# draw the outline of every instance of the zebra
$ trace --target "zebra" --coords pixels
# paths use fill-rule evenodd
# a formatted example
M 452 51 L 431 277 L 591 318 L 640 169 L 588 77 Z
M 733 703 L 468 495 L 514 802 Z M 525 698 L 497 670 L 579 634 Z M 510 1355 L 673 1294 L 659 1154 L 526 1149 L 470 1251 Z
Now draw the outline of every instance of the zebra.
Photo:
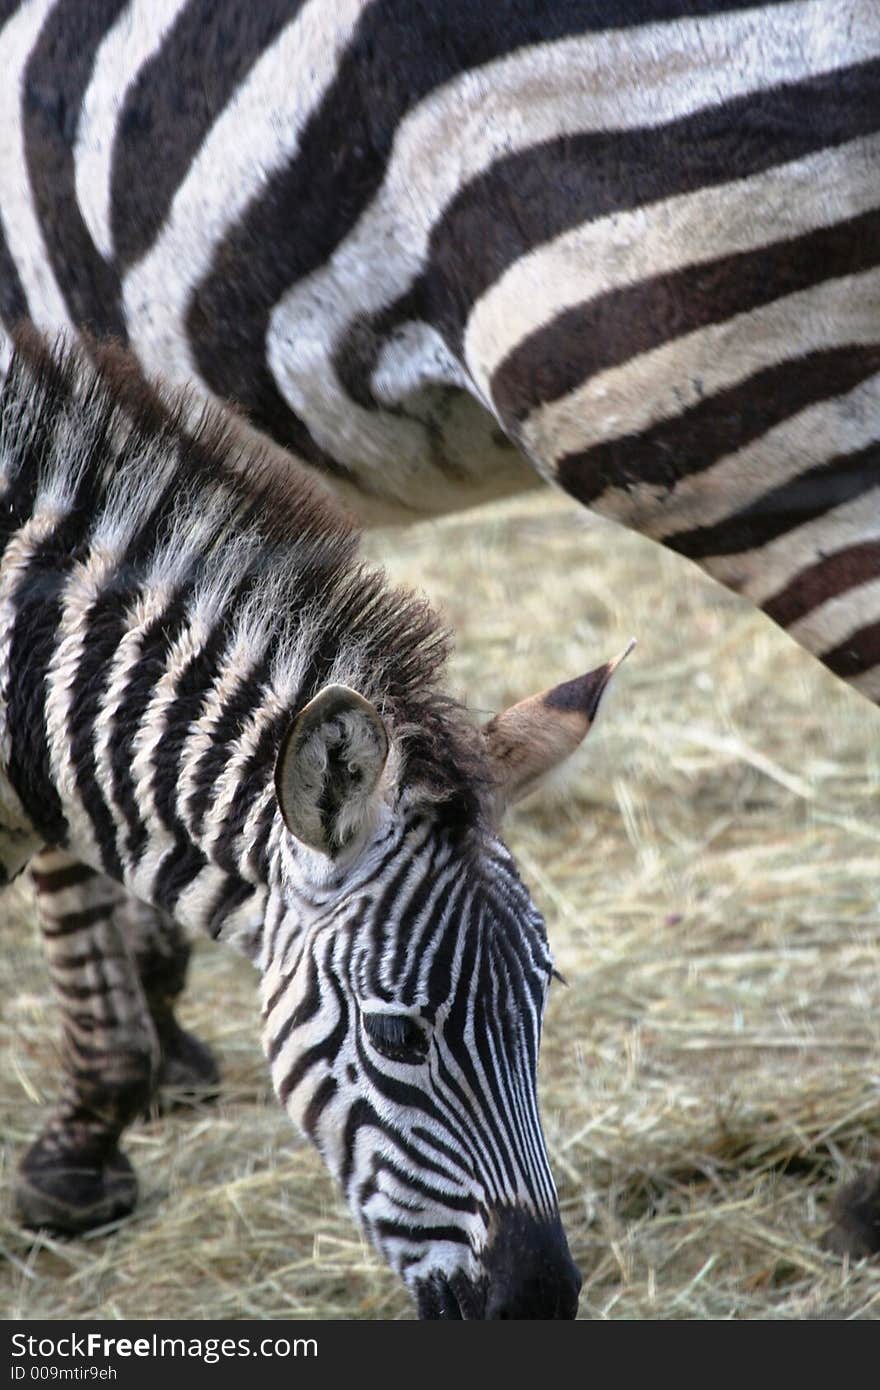
M 581 1280 L 566 1243 L 537 1106 L 536 1072 L 543 1013 L 553 968 L 544 923 L 496 829 L 502 810 L 581 744 L 619 659 L 500 713 L 479 731 L 440 685 L 449 639 L 426 600 L 396 589 L 358 557 L 358 535 L 347 516 L 291 466 L 282 481 L 258 454 L 241 457 L 222 416 L 209 412 L 193 432 L 180 427 L 188 412 L 146 388 L 118 349 L 53 348 L 31 327 L 21 332 L 0 399 L 0 485 L 3 499 L 0 574 L 0 871 L 6 882 L 39 850 L 48 903 L 43 928 L 64 1031 L 65 1088 L 58 1110 L 24 1158 L 18 1203 L 29 1224 L 73 1229 L 130 1209 L 137 1184 L 118 1139 L 148 1098 L 159 1051 L 133 959 L 141 907 L 245 951 L 259 972 L 264 1048 L 279 1101 L 318 1149 L 374 1247 L 404 1280 L 424 1318 L 575 1317 Z
M 270 467 L 283 471 L 290 451 L 365 521 L 433 515 L 550 481 L 587 506 L 668 546 L 753 603 L 871 702 L 880 702 L 880 12 L 875 0 L 522 0 L 434 5 L 410 0 L 118 0 L 7 0 L 0 40 L 7 80 L 0 98 L 0 318 L 10 327 L 21 318 L 125 341 L 146 375 L 159 374 L 239 407 L 238 432 L 263 436 Z M 880 1169 L 842 1199 L 831 1243 L 853 1254 L 880 1252 Z

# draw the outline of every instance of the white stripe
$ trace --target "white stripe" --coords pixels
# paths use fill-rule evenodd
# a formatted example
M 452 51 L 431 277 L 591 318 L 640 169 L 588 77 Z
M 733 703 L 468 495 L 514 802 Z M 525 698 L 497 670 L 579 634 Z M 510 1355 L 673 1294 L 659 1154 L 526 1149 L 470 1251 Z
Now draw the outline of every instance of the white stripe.
M 880 342 L 880 270 L 831 280 L 682 337 L 596 376 L 562 399 L 535 410 L 523 425 L 523 441 L 534 456 L 550 460 L 645 430 L 662 421 L 675 419 L 707 397 L 738 384 L 762 369 L 814 350 Z M 591 505 L 611 516 L 628 515 L 626 497 L 610 489 Z
M 209 270 L 217 245 L 228 229 L 265 187 L 275 171 L 296 156 L 303 127 L 336 76 L 340 56 L 363 9 L 363 0 L 338 0 L 330 7 L 325 0 L 309 0 L 256 64 L 210 132 L 175 197 L 162 233 L 149 253 L 124 279 L 123 296 L 130 341 L 148 374 L 160 375 L 181 382 L 199 378 L 188 345 L 185 322 L 192 289 Z M 271 258 L 272 247 L 257 248 L 255 252 Z
M 498 160 L 543 141 L 590 130 L 655 126 L 768 85 L 801 79 L 880 53 L 880 33 L 873 0 L 849 0 L 844 9 L 825 0 L 803 0 L 771 15 L 762 9 L 572 38 L 534 47 L 468 72 L 436 90 L 400 123 L 382 188 L 366 213 L 326 266 L 292 288 L 273 311 L 267 346 L 270 364 L 282 393 L 319 443 L 352 467 L 381 460 L 388 472 L 388 421 L 350 402 L 333 370 L 333 352 L 355 315 L 373 314 L 410 288 L 427 261 L 430 232 L 461 188 Z M 421 431 L 402 427 L 394 433 L 395 466 L 405 473 L 423 454 Z M 479 255 L 479 247 L 468 247 L 461 254 Z
M 880 663 L 866 672 L 850 679 L 849 683 L 872 701 L 880 704 Z
M 192 832 L 193 810 L 188 804 L 194 790 L 196 775 L 202 760 L 213 744 L 216 725 L 223 715 L 228 701 L 234 696 L 242 683 L 249 679 L 264 653 L 266 644 L 265 634 L 259 634 L 262 640 L 252 646 L 246 643 L 239 634 L 234 634 L 220 662 L 218 672 L 206 690 L 202 710 L 192 725 L 183 751 L 176 800 L 177 814 Z
M 142 661 L 141 647 L 144 634 L 166 611 L 175 596 L 174 585 L 159 582 L 134 599 L 126 616 L 127 628 L 117 646 L 110 663 L 104 700 L 96 734 L 96 765 L 100 782 L 106 798 L 113 808 L 115 821 L 124 831 L 120 830 L 119 851 L 124 865 L 128 865 L 128 853 L 125 846 L 128 824 L 113 793 L 112 755 L 114 742 L 121 736 L 117 719 L 132 677 Z M 144 892 L 151 890 L 151 880 L 144 883 Z
M 15 619 L 19 605 L 15 595 L 16 588 L 33 555 L 44 539 L 50 535 L 61 519 L 62 512 L 53 505 L 47 505 L 38 498 L 32 515 L 12 536 L 3 553 L 0 575 L 0 670 L 2 677 L 0 688 L 0 779 L 0 820 L 6 828 L 22 830 L 30 826 L 31 822 L 5 773 L 10 760 L 12 745 L 8 722 L 10 655 Z M 22 866 L 11 857 L 11 847 L 6 845 L 1 862 L 10 875 Z
M 229 876 L 209 862 L 186 887 L 177 900 L 174 911 L 175 920 L 205 931 L 209 925 L 205 915 L 215 902 L 220 891 L 229 886 Z M 254 943 L 261 933 L 267 905 L 268 891 L 265 885 L 258 885 L 243 903 L 225 918 L 218 939 L 249 956 L 253 956 Z
M 759 605 L 789 584 L 803 569 L 816 563 L 820 556 L 857 544 L 877 534 L 877 519 L 880 514 L 880 485 L 856 498 L 762 546 L 741 554 L 704 559 L 700 564 L 719 581 L 744 594 Z
M 87 560 L 74 568 L 63 587 L 62 612 L 45 678 L 45 726 L 53 780 L 61 793 L 65 816 L 70 828 L 70 842 L 87 862 L 98 865 L 102 863 L 101 846 L 77 787 L 77 774 L 81 770 L 72 757 L 70 718 L 72 700 L 85 652 L 86 626 L 89 613 L 99 598 L 107 579 L 115 570 L 118 557 L 109 551 L 89 554 Z M 120 816 L 113 816 L 118 835 L 123 823 Z
M 2 55 L 2 80 L 0 84 L 0 205 L 7 244 L 25 292 L 31 317 L 37 322 L 54 327 L 67 327 L 70 323 L 65 303 L 52 273 L 42 232 L 32 201 L 25 154 L 22 104 L 25 68 L 44 22 L 56 0 L 27 0 L 0 31 L 0 51 Z
M 236 738 L 228 746 L 229 754 L 214 788 L 211 803 L 204 817 L 201 847 L 208 857 L 212 858 L 218 841 L 225 829 L 229 812 L 240 784 L 241 772 L 254 752 L 265 727 L 284 712 L 284 705 L 279 705 L 270 690 L 264 690 L 259 704 L 244 723 Z M 244 847 L 241 841 L 233 846 L 233 853 Z
M 3 695 L 0 699 L 0 756 L 4 765 L 8 764 L 11 747 L 7 723 L 7 694 L 10 675 L 10 650 L 19 603 L 16 594 L 17 587 L 39 546 L 54 531 L 66 512 L 44 497 L 37 496 L 31 517 L 14 532 L 3 552 L 0 574 L 0 670 L 3 674 Z
M 840 645 L 852 634 L 880 615 L 880 577 L 850 589 L 844 593 L 834 597 L 817 607 L 787 629 L 789 634 L 809 650 L 818 653 L 827 652 Z M 876 533 L 872 537 L 862 536 L 862 541 L 879 539 Z
M 807 233 L 880 206 L 880 136 L 873 136 L 773 168 L 757 175 L 600 218 L 572 229 L 513 264 L 474 306 L 465 335 L 465 360 L 478 386 L 487 397 L 491 375 L 516 343 L 571 307 L 654 276 Z
M 141 69 L 157 52 L 180 11 L 185 7 L 189 0 L 131 0 L 97 49 L 90 82 L 83 101 L 74 151 L 76 190 L 82 217 L 96 247 L 104 258 L 110 260 L 114 254 L 110 218 L 112 160 L 117 122 L 129 88 L 135 83 Z
M 155 790 L 156 762 L 160 760 L 160 748 L 166 733 L 166 717 L 176 698 L 180 678 L 190 661 L 200 654 L 211 635 L 211 627 L 190 617 L 174 642 L 166 656 L 162 673 L 154 683 L 149 699 L 132 742 L 131 781 L 141 818 L 148 829 L 148 845 L 132 880 L 137 885 L 136 894 L 154 902 L 155 885 L 154 879 L 164 857 L 174 847 L 174 836 L 158 811 Z
M 607 492 L 602 509 L 643 534 L 659 540 L 679 531 L 714 525 L 802 473 L 843 452 L 853 452 L 866 447 L 876 440 L 880 415 L 880 373 L 840 396 L 823 399 L 786 419 L 749 444 L 709 468 L 682 478 L 671 490 L 646 484 L 636 484 L 628 491 Z

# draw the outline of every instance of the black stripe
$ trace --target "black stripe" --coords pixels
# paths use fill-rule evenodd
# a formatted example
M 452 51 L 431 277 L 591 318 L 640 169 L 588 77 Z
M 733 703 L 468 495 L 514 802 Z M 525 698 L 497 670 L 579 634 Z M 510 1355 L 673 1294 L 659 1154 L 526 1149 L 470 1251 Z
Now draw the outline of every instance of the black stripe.
M 119 277 L 97 252 L 82 218 L 77 200 L 73 151 L 81 105 L 90 77 L 97 48 L 125 5 L 125 0 L 61 0 L 44 24 L 26 69 L 23 93 L 23 120 L 26 157 L 35 207 L 55 278 L 75 324 L 98 336 L 113 336 L 126 341 L 125 324 L 121 309 Z
M 155 55 L 144 65 L 126 95 L 119 119 L 112 158 L 110 221 L 115 255 L 122 273 L 147 252 L 165 221 L 173 199 L 208 133 L 257 60 L 301 8 L 302 0 L 260 0 L 260 4 L 242 4 L 240 0 L 191 0 L 172 25 Z
M 855 544 L 826 555 L 802 570 L 781 590 L 761 605 L 764 612 L 783 627 L 789 627 L 818 606 L 850 589 L 880 579 L 880 541 L 875 540 Z
M 430 1132 L 420 1125 L 414 1124 L 412 1128 L 412 1137 L 419 1144 L 425 1146 L 449 1160 L 453 1168 L 462 1172 L 462 1154 L 446 1143 L 435 1134 Z
M 278 814 L 277 800 L 274 796 L 267 801 L 257 820 L 242 868 L 248 877 L 260 882 L 268 882 L 270 871 L 269 843 L 272 827 Z
M 316 1129 L 323 1111 L 334 1096 L 338 1090 L 338 1081 L 329 1073 L 322 1080 L 317 1087 L 304 1112 L 302 1123 L 303 1129 L 308 1136 L 314 1140 Z
M 326 975 L 337 1002 L 339 1015 L 331 1032 L 323 1039 L 301 1052 L 289 1071 L 276 1086 L 280 1102 L 285 1106 L 289 1097 L 313 1066 L 322 1061 L 332 1065 L 338 1056 L 351 1026 L 351 1022 L 347 1000 L 339 984 L 333 975 Z
M 203 915 L 204 930 L 214 939 L 219 936 L 228 918 L 242 906 L 254 893 L 255 886 L 237 877 L 229 876 L 218 890 L 210 907 Z M 161 897 L 161 887 L 157 880 L 156 891 Z
M 386 1241 L 396 1239 L 433 1245 L 439 1242 L 444 1242 L 466 1246 L 470 1244 L 470 1237 L 465 1229 L 451 1226 L 411 1226 L 384 1218 L 372 1224 L 372 1229 L 380 1240 Z
M 96 730 L 103 713 L 103 704 L 111 669 L 112 658 L 126 630 L 126 609 L 131 597 L 128 585 L 111 576 L 104 583 L 101 594 L 87 615 L 81 653 L 72 687 L 68 721 L 70 756 L 75 772 L 77 790 L 84 808 L 91 819 L 104 870 L 108 876 L 121 881 L 123 877 L 123 868 L 117 845 L 117 826 L 99 781 L 95 745 Z
M 394 977 L 401 1002 L 411 1006 L 415 1004 L 423 964 L 428 951 L 432 953 L 427 983 L 427 997 L 434 1005 L 449 998 L 452 991 L 452 970 L 457 940 L 465 925 L 459 914 L 459 901 L 468 888 L 466 875 L 459 873 L 447 873 L 448 861 L 442 872 L 444 883 L 418 936 L 414 937 L 415 920 L 398 932 L 398 948 L 410 942 L 407 958 L 402 954 Z M 433 870 L 424 886 L 423 900 L 437 888 Z M 408 959 L 410 969 L 401 980 Z
M 675 196 L 749 177 L 822 149 L 834 147 L 880 129 L 880 59 L 733 99 L 654 128 L 582 134 L 550 141 L 501 160 L 463 189 L 431 233 L 428 266 L 421 284 L 426 313 L 458 347 L 471 306 L 512 263 L 538 246 L 584 222 Z M 503 215 L 507 208 L 516 209 L 516 217 Z
M 590 133 L 547 142 L 500 161 L 464 187 L 432 231 L 426 269 L 414 284 L 403 286 L 399 299 L 353 325 L 354 346 L 339 346 L 338 361 L 358 399 L 368 395 L 368 378 L 383 340 L 402 321 L 423 317 L 441 330 L 457 353 L 473 303 L 520 257 L 583 222 L 761 172 L 828 146 L 838 146 L 880 127 L 880 63 L 868 63 L 728 101 L 654 128 Z M 613 343 L 618 329 L 603 313 L 599 343 L 587 342 L 587 328 L 562 349 L 557 338 L 545 344 L 550 356 L 528 355 L 539 376 L 531 389 L 513 362 L 514 387 L 510 401 L 498 403 L 503 417 L 510 418 L 536 400 L 553 399 L 562 392 L 564 379 L 582 380 L 588 374 L 592 351 L 602 353 L 606 334 Z M 358 346 L 373 341 L 373 351 Z M 516 207 L 516 218 L 504 213 Z M 586 354 L 582 368 L 577 353 Z
M 53 436 L 52 407 L 46 407 L 45 414 L 40 403 L 31 401 L 32 383 L 27 364 L 21 353 L 15 353 L 5 378 L 0 386 L 0 416 L 14 420 L 21 419 L 21 430 L 8 430 L 4 442 L 4 479 L 5 485 L 0 513 L 0 550 L 4 551 L 11 540 L 31 515 L 40 479 L 48 459 Z
M 874 622 L 853 633 L 842 643 L 821 655 L 821 660 L 832 672 L 845 679 L 851 679 L 871 669 L 880 664 L 880 622 Z
M 285 976 L 264 1007 L 263 1017 L 268 1022 L 279 1003 L 290 988 L 293 974 L 301 967 L 307 972 L 306 985 L 299 1001 L 283 1020 L 281 1026 L 266 1045 L 266 1056 L 270 1063 L 274 1061 L 284 1046 L 291 1032 L 314 1018 L 320 1009 L 322 1000 L 318 970 L 314 955 L 309 952 L 304 961 L 298 961 L 295 970 Z
M 174 844 L 163 857 L 157 873 L 157 891 L 161 893 L 161 905 L 166 912 L 173 913 L 179 896 L 199 874 L 208 861 L 206 855 L 194 842 L 177 809 L 177 795 L 184 747 L 195 723 L 202 712 L 207 694 L 217 677 L 218 665 L 235 610 L 235 598 L 227 608 L 222 622 L 216 622 L 200 651 L 191 657 L 179 676 L 173 698 L 163 713 L 163 733 L 152 758 L 153 795 L 155 807 L 161 821 L 174 837 Z
M 377 1062 L 376 1054 L 368 1050 L 358 1028 L 354 1038 L 361 1070 L 373 1090 L 400 1111 L 408 1112 L 410 1116 L 420 1115 L 431 1121 L 444 1131 L 450 1129 L 450 1117 L 442 1107 L 442 1098 L 433 1087 L 429 1089 L 392 1075 L 384 1070 Z M 442 1167 L 420 1154 L 419 1161 L 422 1168 L 449 1177 Z M 395 1131 L 386 1127 L 385 1131 L 399 1148 L 402 1144 L 402 1137 Z M 471 1096 L 469 1110 L 473 1109 L 473 1098 Z
M 104 902 L 74 913 L 68 913 L 57 919 L 48 918 L 41 923 L 41 929 L 44 935 L 50 937 L 62 937 L 90 928 L 103 921 L 109 920 L 113 911 L 112 905 Z
M 260 731 L 255 747 L 237 773 L 236 786 L 221 828 L 212 845 L 212 860 L 231 874 L 241 874 L 247 863 L 248 846 L 243 843 L 244 823 L 251 810 L 272 778 L 282 735 L 291 718 L 286 711 L 271 717 Z
M 210 742 L 196 764 L 191 783 L 192 789 L 186 805 L 186 814 L 196 835 L 201 834 L 206 816 L 211 808 L 213 790 L 233 751 L 232 746 L 265 696 L 264 684 L 267 674 L 267 665 L 263 659 L 256 669 L 238 683 L 223 705 L 219 716 L 212 725 Z
M 178 594 L 158 616 L 139 634 L 138 653 L 129 675 L 127 686 L 118 703 L 111 743 L 111 782 L 114 799 L 126 820 L 128 830 L 125 847 L 132 867 L 137 866 L 149 843 L 149 830 L 142 818 L 135 791 L 132 770 L 135 739 L 140 729 L 157 682 L 163 673 L 168 654 L 186 619 L 184 596 Z
M 847 346 L 817 351 L 762 369 L 733 386 L 700 401 L 696 406 L 639 434 L 622 436 L 595 446 L 583 453 L 567 455 L 558 462 L 557 479 L 564 488 L 588 506 L 609 488 L 625 489 L 643 483 L 671 490 L 683 478 L 706 470 L 721 458 L 764 436 L 769 430 L 815 402 L 846 393 L 880 370 L 880 347 Z
M 0 209 L 0 323 L 11 333 L 19 321 L 29 316 L 29 308 L 25 292 L 5 238 L 2 220 L 2 209 Z
M 716 524 L 675 533 L 664 538 L 664 545 L 694 560 L 739 553 L 759 547 L 880 486 L 880 441 L 861 450 L 838 456 L 797 476 L 777 488 L 771 490 Z
M 57 647 L 58 629 L 63 609 L 63 591 L 71 568 L 84 557 L 84 531 L 94 507 L 93 478 L 84 474 L 69 509 L 52 532 L 34 550 L 15 584 L 13 599 L 15 608 L 8 658 L 6 698 L 11 747 L 7 775 L 33 825 L 48 844 L 64 846 L 68 828 L 59 791 L 53 778 L 46 725 L 47 672 Z M 47 419 L 44 443 L 48 444 L 54 434 L 53 423 Z
M 494 1042 L 494 1054 L 503 1062 L 505 1055 L 505 1040 L 499 1033 L 500 1018 L 497 1003 L 498 992 L 486 970 L 481 988 L 474 1001 L 474 1042 L 484 1076 L 483 1084 L 491 1097 L 495 1111 L 499 1118 L 497 1128 L 494 1119 L 489 1120 L 487 1107 L 487 1123 L 491 1123 L 504 1174 L 509 1179 L 511 1175 L 509 1164 L 518 1160 L 522 1169 L 527 1170 L 529 1166 L 522 1142 L 519 1119 L 507 1087 L 496 1063 L 490 1041 Z M 494 1007 L 490 1009 L 489 1004 L 491 998 Z
M 86 936 L 85 945 L 79 949 L 66 950 L 62 959 L 53 958 L 51 967 L 53 983 L 58 976 L 80 971 L 87 967 L 97 967 L 97 973 L 103 976 L 106 972 L 107 952 L 102 943 L 96 944 L 92 936 Z M 108 906 L 107 912 L 108 919 L 112 912 L 112 908 Z
M 57 628 L 61 615 L 61 593 L 65 580 L 64 574 L 47 575 L 38 587 L 29 574 L 27 586 L 20 584 L 9 654 L 9 678 L 6 692 L 8 724 L 12 735 L 8 769 L 9 779 L 33 825 L 47 842 L 62 845 L 66 842 L 68 827 L 61 800 L 52 775 L 45 721 L 46 671 L 55 649 Z
M 377 1113 L 366 1099 L 361 1098 L 355 1100 L 349 1107 L 343 1134 L 342 1153 L 342 1162 L 340 1170 L 340 1182 L 347 1196 L 352 1174 L 358 1131 L 365 1127 L 376 1130 L 378 1135 L 384 1134 L 384 1128 Z
M 391 1002 L 395 997 L 383 981 L 384 968 L 391 941 L 403 933 L 401 901 L 407 882 L 413 871 L 413 856 L 406 843 L 395 856 L 396 862 L 393 874 L 385 884 L 370 913 L 371 921 L 368 960 L 369 974 L 367 984 L 372 994 L 386 1002 Z M 423 849 L 419 846 L 418 854 Z
M 836 277 L 856 274 L 880 263 L 880 210 L 876 209 L 835 225 L 743 252 L 692 265 L 602 294 L 561 314 L 549 324 L 528 335 L 504 359 L 492 376 L 490 392 L 499 414 L 509 424 L 520 420 L 538 405 L 554 401 L 577 389 L 590 377 L 683 336 Z
M 59 996 L 66 1001 L 81 1003 L 87 1001 L 99 1001 L 111 995 L 115 987 L 113 981 L 107 978 L 106 972 L 101 974 L 92 973 L 87 983 L 66 982 L 61 977 L 64 967 L 54 966 L 52 973 L 52 984 L 53 996 Z M 98 969 L 106 971 L 107 958 L 104 951 L 93 953 L 95 958 L 94 962 Z M 94 1013 L 98 1009 L 81 1012 L 78 1017 L 83 1019 L 87 1026 L 94 1028 Z M 77 1014 L 65 1010 L 66 1018 L 76 1018 Z M 106 1011 L 101 1009 L 102 1014 Z
M 31 877 L 39 893 L 50 895 L 81 884 L 97 877 L 97 872 L 90 867 L 80 862 L 74 862 L 59 869 L 46 872 L 32 869 Z
M 493 5 L 474 5 L 471 0 L 447 0 L 441 5 L 416 4 L 413 0 L 383 0 L 367 7 L 340 62 L 336 78 L 303 132 L 297 157 L 270 177 L 263 191 L 218 246 L 211 270 L 194 293 L 186 324 L 197 366 L 204 381 L 218 396 L 237 400 L 257 425 L 315 465 L 337 474 L 348 475 L 314 441 L 280 394 L 264 360 L 269 315 L 288 287 L 321 267 L 352 228 L 381 186 L 392 142 L 402 118 L 434 88 L 463 72 L 523 47 L 581 33 L 750 7 L 747 0 L 618 0 L 611 15 L 606 0 L 499 0 Z
M 231 755 L 234 741 L 264 700 L 272 656 L 268 649 L 226 699 L 220 714 L 212 727 L 210 744 L 197 763 L 192 780 L 192 790 L 185 810 L 196 834 L 200 833 L 211 803 L 211 794 Z M 345 556 L 335 544 L 328 544 L 317 552 L 306 546 L 302 555 L 295 560 L 288 547 L 285 552 L 290 594 L 296 594 L 295 603 L 302 610 L 323 596 L 327 607 L 326 595 L 345 561 Z M 313 636 L 313 648 L 300 692 L 292 701 L 291 715 L 316 693 L 320 682 L 331 668 L 344 631 L 331 609 L 324 612 L 326 628 Z M 278 743 L 263 744 L 263 756 L 268 758 L 267 747 L 274 755 L 283 731 L 275 721 L 271 728 Z M 261 832 L 267 828 L 268 811 L 261 824 Z M 258 848 L 256 862 L 264 862 Z M 242 586 L 241 597 L 246 595 Z
M 387 1173 L 395 1179 L 398 1186 L 434 1207 L 443 1207 L 450 1212 L 476 1213 L 478 1206 L 476 1198 L 470 1191 L 451 1192 L 447 1189 L 427 1182 L 425 1176 L 423 1156 L 414 1146 L 406 1146 L 408 1150 L 405 1154 L 409 1164 L 404 1168 L 386 1155 L 377 1155 L 373 1180 L 381 1173 Z M 412 1212 L 412 1208 L 386 1188 L 385 1197 L 396 1204 L 399 1210 Z M 403 1156 L 405 1147 L 395 1142 L 395 1149 Z M 464 1186 L 470 1187 L 469 1175 L 464 1175 Z M 461 1175 L 453 1181 L 463 1182 Z M 368 1179 L 362 1190 L 366 1189 L 370 1180 Z
M 184 829 L 178 824 L 175 833 L 175 843 L 162 858 L 157 868 L 151 900 L 166 912 L 173 913 L 183 891 L 193 883 L 208 862 L 208 858 L 201 848 L 188 838 Z
M 488 987 L 484 961 L 477 962 L 478 931 L 471 916 L 471 925 L 459 963 L 459 971 L 443 1031 L 444 1048 L 454 1060 L 464 1080 L 464 1085 L 447 1069 L 443 1060 L 443 1048 L 438 1048 L 437 1072 L 441 1084 L 458 1106 L 457 1122 L 461 1131 L 461 1116 L 468 1117 L 468 1130 L 460 1133 L 481 1163 L 484 1181 L 500 1194 L 505 1190 L 503 1167 L 504 1159 L 504 1144 L 500 1143 L 494 1120 L 483 1107 L 474 1108 L 482 1093 L 482 1082 L 474 1066 L 472 1035 L 469 1027 L 468 1004 L 473 973 L 478 970 L 482 977 L 473 994 L 477 1002 Z M 465 911 L 473 915 L 474 910 L 469 904 Z

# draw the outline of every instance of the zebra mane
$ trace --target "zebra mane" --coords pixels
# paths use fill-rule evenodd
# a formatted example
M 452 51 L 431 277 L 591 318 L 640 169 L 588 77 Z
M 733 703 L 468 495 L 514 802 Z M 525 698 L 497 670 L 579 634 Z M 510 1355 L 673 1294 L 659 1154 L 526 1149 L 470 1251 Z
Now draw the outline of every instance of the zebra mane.
M 290 457 L 280 469 L 277 455 L 241 439 L 233 412 L 145 381 L 134 358 L 117 344 L 49 343 L 28 323 L 15 334 L 15 350 L 0 400 L 0 475 L 16 475 L 27 453 L 38 453 L 38 490 L 62 496 L 70 507 L 84 490 L 96 520 L 88 538 L 92 545 L 136 533 L 142 516 L 149 518 L 134 546 L 139 578 L 171 581 L 186 587 L 188 606 L 217 616 L 231 611 L 235 638 L 271 650 L 271 684 L 292 718 L 326 683 L 338 680 L 355 687 L 380 710 L 398 754 L 401 782 L 432 803 L 446 823 L 465 829 L 482 816 L 491 779 L 481 737 L 462 706 L 439 689 L 452 639 L 425 597 L 390 584 L 384 572 L 360 558 L 360 533 L 342 509 Z

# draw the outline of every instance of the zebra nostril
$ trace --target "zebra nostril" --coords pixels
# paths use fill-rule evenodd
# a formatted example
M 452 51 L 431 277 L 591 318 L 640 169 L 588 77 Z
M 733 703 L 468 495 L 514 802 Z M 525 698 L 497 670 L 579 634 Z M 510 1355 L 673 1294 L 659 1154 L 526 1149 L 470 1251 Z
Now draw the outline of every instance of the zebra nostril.
M 467 1291 L 464 1286 L 467 1282 L 448 1278 L 443 1275 L 434 1275 L 420 1285 L 417 1292 L 418 1317 L 422 1320 L 462 1320 L 469 1315 L 467 1311 Z

